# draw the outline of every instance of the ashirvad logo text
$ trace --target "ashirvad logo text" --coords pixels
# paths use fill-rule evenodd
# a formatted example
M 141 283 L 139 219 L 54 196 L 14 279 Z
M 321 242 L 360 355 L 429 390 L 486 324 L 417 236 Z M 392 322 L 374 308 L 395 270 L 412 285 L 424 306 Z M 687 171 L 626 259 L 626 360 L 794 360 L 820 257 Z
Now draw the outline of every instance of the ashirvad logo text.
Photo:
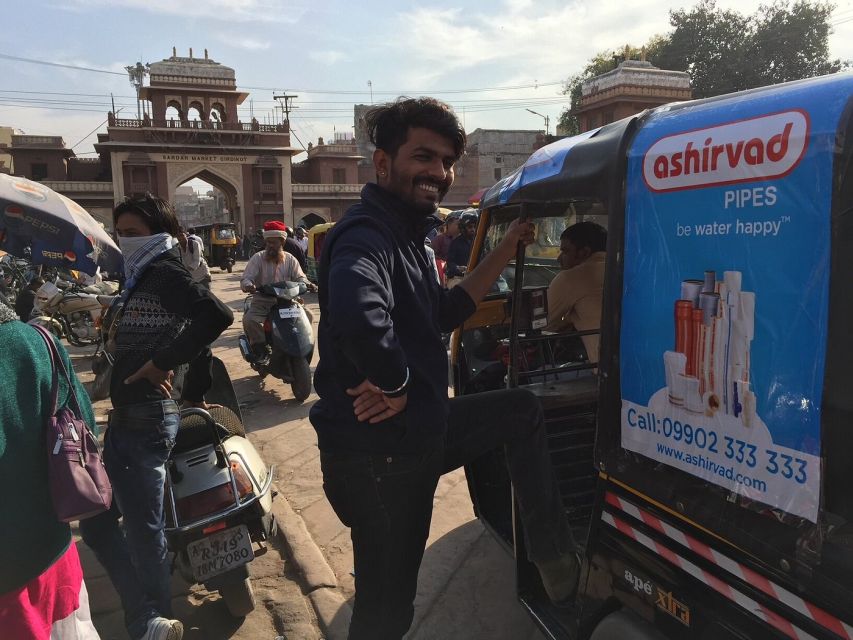
M 655 142 L 646 153 L 643 160 L 643 178 L 651 191 L 663 192 L 775 179 L 785 176 L 795 168 L 805 153 L 809 142 L 810 121 L 807 113 L 800 110 L 791 110 L 727 123 L 706 128 L 666 136 Z

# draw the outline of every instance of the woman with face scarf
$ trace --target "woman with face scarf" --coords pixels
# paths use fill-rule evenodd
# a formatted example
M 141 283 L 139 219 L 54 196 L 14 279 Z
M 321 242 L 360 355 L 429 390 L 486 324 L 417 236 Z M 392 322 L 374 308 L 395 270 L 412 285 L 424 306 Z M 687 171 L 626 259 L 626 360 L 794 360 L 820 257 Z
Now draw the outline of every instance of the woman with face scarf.
M 113 212 L 114 226 L 125 262 L 124 308 L 115 337 L 115 354 L 110 393 L 113 407 L 105 440 L 104 457 L 118 506 L 123 515 L 126 542 L 117 535 L 116 510 L 81 525 L 83 536 L 107 569 L 122 599 L 128 631 L 133 640 L 179 640 L 182 636 L 182 623 L 171 619 L 170 569 L 167 559 L 163 503 L 166 462 L 174 443 L 180 419 L 178 403 L 172 397 L 171 379 L 178 364 L 190 363 L 181 398 L 187 405 L 205 407 L 204 394 L 210 386 L 210 345 L 233 321 L 233 313 L 203 286 L 194 282 L 181 260 L 177 246 L 178 223 L 171 204 L 149 195 L 122 202 Z

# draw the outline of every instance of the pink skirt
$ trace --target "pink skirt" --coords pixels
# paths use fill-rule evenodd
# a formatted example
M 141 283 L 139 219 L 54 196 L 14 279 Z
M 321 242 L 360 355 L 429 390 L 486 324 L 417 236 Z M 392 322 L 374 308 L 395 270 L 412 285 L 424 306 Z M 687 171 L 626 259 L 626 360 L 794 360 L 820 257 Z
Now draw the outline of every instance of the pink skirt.
M 51 567 L 19 589 L 0 595 L 0 627 L 3 631 L 3 637 L 9 640 L 98 640 L 99 636 L 92 623 L 82 569 L 76 547 L 73 540 L 68 549 Z

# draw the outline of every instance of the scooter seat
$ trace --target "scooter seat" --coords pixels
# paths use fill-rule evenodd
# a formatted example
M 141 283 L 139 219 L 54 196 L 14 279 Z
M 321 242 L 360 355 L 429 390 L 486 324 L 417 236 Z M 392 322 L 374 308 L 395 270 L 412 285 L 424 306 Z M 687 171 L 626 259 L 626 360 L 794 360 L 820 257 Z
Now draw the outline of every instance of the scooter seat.
M 172 454 L 191 450 L 213 442 L 213 435 L 211 427 L 203 417 L 196 415 L 182 417 Z M 215 427 L 222 439 L 234 435 L 245 436 L 244 426 L 235 413 L 225 406 L 211 407 L 208 412 L 216 422 Z

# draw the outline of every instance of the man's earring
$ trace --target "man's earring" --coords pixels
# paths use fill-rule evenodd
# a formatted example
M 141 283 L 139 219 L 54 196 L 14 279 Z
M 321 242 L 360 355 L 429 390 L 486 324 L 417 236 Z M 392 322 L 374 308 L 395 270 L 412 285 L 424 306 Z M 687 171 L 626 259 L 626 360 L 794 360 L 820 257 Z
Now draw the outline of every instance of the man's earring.
M 378 175 L 381 177 L 385 177 L 385 173 L 384 171 L 380 171 L 379 173 L 378 171 Z

